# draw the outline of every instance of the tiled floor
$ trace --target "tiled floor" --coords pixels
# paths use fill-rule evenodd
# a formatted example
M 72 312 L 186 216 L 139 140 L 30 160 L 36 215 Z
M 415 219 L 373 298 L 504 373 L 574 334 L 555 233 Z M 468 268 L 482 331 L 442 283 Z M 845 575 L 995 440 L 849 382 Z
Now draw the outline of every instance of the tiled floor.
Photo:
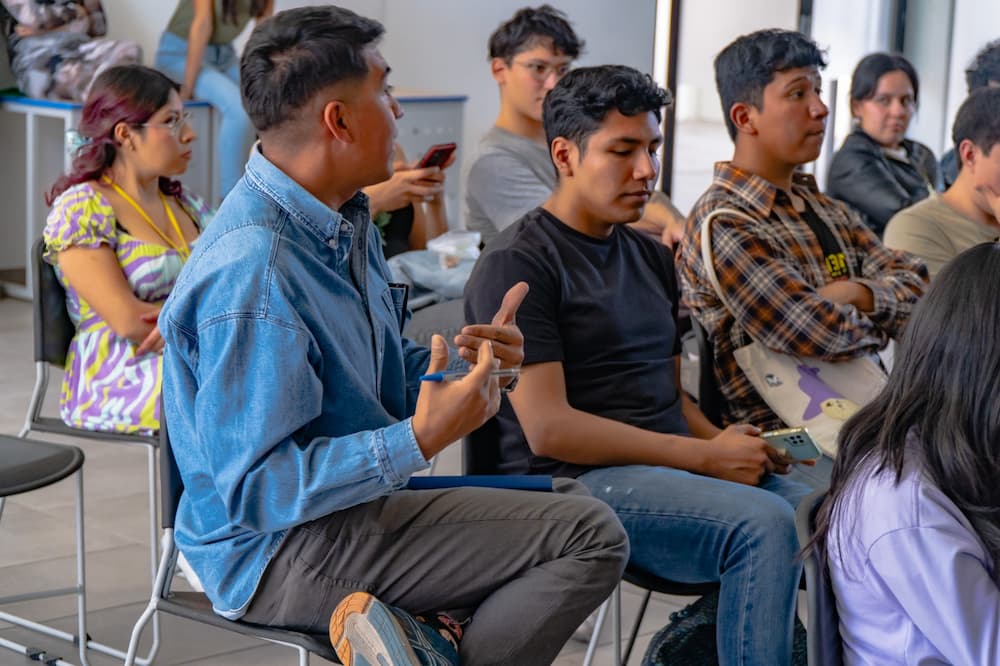
M 75 440 L 86 453 L 85 475 L 88 603 L 89 632 L 96 641 L 122 647 L 149 594 L 146 473 L 146 458 L 143 448 Z M 74 579 L 73 483 L 68 480 L 45 489 L 9 499 L 0 522 L 0 597 L 49 586 L 70 585 Z M 248 666 L 297 663 L 293 651 L 171 617 L 164 617 L 158 664 Z M 0 432 L 14 434 L 20 429 L 34 377 L 32 358 L 32 318 L 30 304 L 0 297 Z M 75 626 L 73 601 L 67 598 L 15 603 L 2 609 L 70 631 Z M 651 636 L 686 600 L 656 595 L 648 608 L 632 662 L 637 664 Z M 79 659 L 73 646 L 0 623 L 0 637 L 45 648 L 75 664 Z M 581 664 L 586 645 L 573 641 L 565 646 L 555 665 Z M 623 602 L 626 625 L 632 621 L 640 599 L 639 591 L 626 584 Z M 442 456 L 437 473 L 457 473 L 460 467 L 459 450 L 454 446 Z M 607 626 L 595 664 L 612 664 L 611 631 Z M 10 651 L 0 649 L 0 666 L 38 664 Z M 88 659 L 93 666 L 122 663 L 92 652 Z M 57 405 L 58 376 L 55 372 L 47 404 Z M 327 662 L 313 657 L 314 664 Z

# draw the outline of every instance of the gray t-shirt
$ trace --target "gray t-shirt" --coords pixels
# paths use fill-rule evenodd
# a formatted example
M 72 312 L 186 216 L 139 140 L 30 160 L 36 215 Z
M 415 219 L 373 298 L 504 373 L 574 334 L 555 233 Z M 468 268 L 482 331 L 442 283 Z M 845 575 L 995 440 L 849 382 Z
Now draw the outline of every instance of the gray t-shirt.
M 529 211 L 542 204 L 556 187 L 557 177 L 546 146 L 494 126 L 481 139 L 478 155 L 470 168 L 466 185 L 466 229 L 481 232 L 483 243 L 488 243 L 500 231 L 509 226 Z
M 892 249 L 903 250 L 917 256 L 925 262 L 932 278 L 938 273 L 945 263 L 963 251 L 980 243 L 994 241 L 1000 234 L 1000 229 L 967 218 L 952 208 L 937 195 L 932 196 L 901 211 L 891 218 L 884 232 L 884 245 Z

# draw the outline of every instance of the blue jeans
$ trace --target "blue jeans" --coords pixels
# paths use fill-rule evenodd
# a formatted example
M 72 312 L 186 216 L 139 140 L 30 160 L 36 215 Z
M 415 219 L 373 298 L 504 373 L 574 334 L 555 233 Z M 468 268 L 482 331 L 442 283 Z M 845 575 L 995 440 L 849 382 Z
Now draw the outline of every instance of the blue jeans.
M 219 197 L 223 198 L 241 177 L 251 147 L 255 139 L 255 131 L 242 105 L 239 81 L 239 60 L 231 45 L 209 45 L 206 48 L 193 92 L 194 97 L 208 101 L 221 116 L 219 136 L 215 140 L 216 151 L 215 158 L 219 183 Z M 166 31 L 161 37 L 155 58 L 155 67 L 178 82 L 183 82 L 188 45 L 187 41 Z M 219 201 L 210 201 L 211 206 L 218 206 Z
M 777 475 L 767 475 L 758 488 L 663 467 L 634 465 L 596 469 L 581 475 L 578 480 L 614 509 L 628 533 L 631 545 L 630 565 L 671 580 L 688 583 L 721 581 L 716 640 L 721 665 L 786 665 L 790 663 L 794 612 L 801 567 L 796 557 L 798 548 L 794 524 L 794 506 L 811 490 L 806 486 Z

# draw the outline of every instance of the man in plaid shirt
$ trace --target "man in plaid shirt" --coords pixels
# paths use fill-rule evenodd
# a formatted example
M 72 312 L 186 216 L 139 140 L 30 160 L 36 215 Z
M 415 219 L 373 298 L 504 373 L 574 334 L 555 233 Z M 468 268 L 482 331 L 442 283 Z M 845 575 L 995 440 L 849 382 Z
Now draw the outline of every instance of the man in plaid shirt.
M 680 250 L 679 272 L 687 304 L 714 344 L 714 373 L 725 400 L 723 419 L 728 423 L 751 423 L 766 430 L 785 426 L 753 388 L 734 358 L 734 350 L 755 340 L 775 351 L 832 362 L 875 353 L 900 334 L 929 277 L 925 266 L 912 255 L 887 249 L 847 206 L 820 193 L 812 176 L 797 171 L 801 165 L 814 161 L 820 153 L 828 110 L 822 100 L 820 69 L 825 66 L 824 56 L 813 42 L 799 32 L 764 30 L 740 37 L 720 52 L 715 61 L 716 79 L 728 130 L 735 144 L 733 160 L 716 164 L 713 183 L 694 206 Z M 734 209 L 744 215 L 719 214 L 712 221 L 712 254 L 719 283 L 732 312 L 724 306 L 708 278 L 701 258 L 700 235 L 705 217 L 718 208 Z

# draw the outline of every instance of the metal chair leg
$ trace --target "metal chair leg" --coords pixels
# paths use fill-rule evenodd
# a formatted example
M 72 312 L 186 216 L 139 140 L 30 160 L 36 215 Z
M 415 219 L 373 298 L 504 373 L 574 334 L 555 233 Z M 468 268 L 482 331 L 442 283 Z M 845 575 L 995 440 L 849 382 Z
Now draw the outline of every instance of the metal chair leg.
M 157 605 L 158 601 L 173 575 L 175 563 L 169 556 L 174 550 L 170 543 L 173 537 L 173 529 L 164 531 L 162 549 L 163 553 L 154 579 L 152 592 L 149 602 L 137 621 L 132 630 L 127 651 L 123 656 L 125 666 L 141 665 L 142 661 L 136 658 L 139 641 L 146 625 L 152 617 L 154 622 L 158 620 Z
M 72 588 L 55 589 L 3 598 L 3 603 L 11 603 L 21 600 L 40 599 L 72 595 L 77 596 L 77 634 L 75 635 L 7 613 L 0 612 L 0 620 L 55 638 L 78 645 L 80 662 L 80 666 L 89 666 L 87 658 L 86 592 L 85 583 L 85 546 L 83 468 L 81 467 L 75 473 L 77 486 L 76 519 L 76 586 Z M 0 646 L 12 650 L 54 666 L 74 666 L 60 658 L 5 639 L 0 638 Z
M 652 594 L 652 590 L 646 589 L 636 617 L 633 624 L 629 640 L 622 658 L 622 664 L 627 665 L 639 631 L 642 620 Z
M 25 438 L 31 430 L 31 425 L 38 417 L 42 402 L 47 389 L 49 373 L 48 364 L 44 362 L 35 361 L 36 378 L 34 388 L 30 400 L 24 423 L 18 434 L 18 438 Z
M 611 601 L 611 596 L 599 607 L 598 613 L 585 656 L 583 666 L 591 666 L 594 658 L 598 643 L 600 634 L 604 624 Z
M 85 582 L 86 578 L 85 563 L 84 496 L 83 473 L 83 466 L 77 472 L 77 490 L 76 525 L 77 565 L 77 582 L 79 590 L 77 597 L 79 650 L 81 666 L 87 666 L 86 647 L 89 638 L 86 623 L 86 591 Z
M 613 622 L 613 634 L 614 662 L 615 666 L 622 666 L 621 651 L 621 622 L 622 618 L 621 599 L 621 583 L 614 590 L 612 598 Z

